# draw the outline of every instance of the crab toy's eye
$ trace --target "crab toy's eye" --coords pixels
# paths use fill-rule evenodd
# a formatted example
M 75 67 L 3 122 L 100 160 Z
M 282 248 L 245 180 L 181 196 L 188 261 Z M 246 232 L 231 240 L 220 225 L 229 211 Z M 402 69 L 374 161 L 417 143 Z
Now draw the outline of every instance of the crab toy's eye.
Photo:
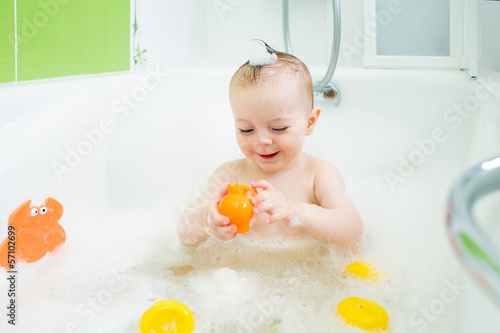
M 34 206 L 31 210 L 31 216 L 36 216 L 38 213 L 38 209 L 35 207 Z
M 41 215 L 45 215 L 47 212 L 47 207 L 44 206 L 40 208 L 40 213 Z

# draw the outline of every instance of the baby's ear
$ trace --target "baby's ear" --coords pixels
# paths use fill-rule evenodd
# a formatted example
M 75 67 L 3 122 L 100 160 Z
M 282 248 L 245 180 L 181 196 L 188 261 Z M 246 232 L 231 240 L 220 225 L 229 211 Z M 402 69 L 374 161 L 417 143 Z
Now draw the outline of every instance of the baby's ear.
M 317 107 L 314 107 L 310 112 L 308 116 L 307 123 L 306 135 L 311 135 L 313 132 L 318 119 L 321 111 L 321 109 Z

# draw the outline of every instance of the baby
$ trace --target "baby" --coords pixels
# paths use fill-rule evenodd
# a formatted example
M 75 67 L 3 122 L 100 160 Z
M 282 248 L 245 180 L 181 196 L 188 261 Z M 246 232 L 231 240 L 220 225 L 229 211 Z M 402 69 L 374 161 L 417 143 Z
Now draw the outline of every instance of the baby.
M 313 105 L 313 90 L 312 79 L 306 65 L 292 55 L 276 51 L 264 43 L 261 54 L 240 67 L 233 76 L 229 88 L 229 97 L 235 123 L 236 136 L 239 147 L 245 158 L 228 162 L 218 167 L 212 174 L 203 193 L 185 211 L 178 225 L 178 235 L 183 244 L 194 246 L 202 244 L 210 237 L 227 242 L 236 236 L 236 226 L 230 223 L 229 219 L 218 212 L 218 203 L 228 192 L 226 187 L 222 188 L 219 180 L 223 179 L 230 183 L 249 184 L 259 190 L 251 200 L 254 205 L 250 231 L 264 237 L 280 236 L 293 237 L 307 234 L 323 244 L 347 247 L 356 246 L 363 233 L 362 221 L 347 193 L 342 176 L 336 168 L 330 163 L 302 152 L 305 137 L 313 133 L 321 110 Z

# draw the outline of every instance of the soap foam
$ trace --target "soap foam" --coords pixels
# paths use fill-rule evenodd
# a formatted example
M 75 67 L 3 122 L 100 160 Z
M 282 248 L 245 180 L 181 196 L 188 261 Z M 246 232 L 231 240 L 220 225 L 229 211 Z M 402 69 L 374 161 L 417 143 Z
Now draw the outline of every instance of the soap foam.
M 272 64 L 277 62 L 278 58 L 276 53 L 268 53 L 266 46 L 262 42 L 253 40 L 255 41 L 251 41 L 249 60 L 249 64 L 252 66 L 262 66 Z
M 409 318 L 419 318 L 419 309 L 426 308 L 446 287 L 446 281 L 454 282 L 447 274 L 450 270 L 438 246 L 428 249 L 433 240 L 424 246 L 419 242 L 414 245 L 400 231 L 382 239 L 389 240 L 384 244 L 378 244 L 378 227 L 386 228 L 383 221 L 374 229 L 369 218 L 366 222 L 367 236 L 373 243 L 355 252 L 325 247 L 309 237 L 295 239 L 275 238 L 263 239 L 258 236 L 239 235 L 231 242 L 222 242 L 212 239 L 197 248 L 182 247 L 176 235 L 176 220 L 181 215 L 161 202 L 145 207 L 108 213 L 95 222 L 83 221 L 79 223 L 94 223 L 100 227 L 96 230 L 67 228 L 69 242 L 58 253 L 31 264 L 19 264 L 19 298 L 23 314 L 31 319 L 20 324 L 23 329 L 44 332 L 64 331 L 64 324 L 73 323 L 83 331 L 107 331 L 137 332 L 137 324 L 143 312 L 155 302 L 165 299 L 174 299 L 188 306 L 194 313 L 197 332 L 290 332 L 297 328 L 306 328 L 312 331 L 358 332 L 336 316 L 336 307 L 343 298 L 355 296 L 364 297 L 381 304 L 389 314 L 391 328 L 395 332 L 418 332 Z M 357 260 L 365 260 L 388 275 L 387 281 L 376 283 L 345 276 L 344 267 Z M 438 332 L 444 320 L 426 323 L 428 332 Z M 195 268 L 184 275 L 176 276 L 172 268 L 188 266 Z M 453 314 L 453 304 L 446 304 L 446 310 L 440 318 Z M 422 237 L 418 230 L 413 230 L 411 239 Z M 5 291 L 5 283 L 2 278 L 1 286 Z M 42 330 L 38 322 L 46 325 Z
M 291 216 L 293 217 L 290 219 L 289 226 L 292 227 L 303 227 L 304 225 L 303 221 L 299 218 L 295 216 Z
M 212 274 L 213 279 L 215 283 L 215 288 L 218 292 L 229 295 L 238 293 L 242 291 L 245 287 L 246 278 L 238 276 L 238 274 L 233 270 L 227 267 L 223 267 L 214 271 Z

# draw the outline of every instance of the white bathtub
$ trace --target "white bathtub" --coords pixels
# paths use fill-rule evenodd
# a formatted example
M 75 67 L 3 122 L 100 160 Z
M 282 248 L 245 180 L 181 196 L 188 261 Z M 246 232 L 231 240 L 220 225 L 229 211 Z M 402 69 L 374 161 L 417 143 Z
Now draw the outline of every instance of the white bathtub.
M 242 156 L 237 148 L 227 96 L 227 83 L 234 68 L 195 68 L 164 73 L 162 69 L 154 68 L 138 73 L 8 85 L 0 87 L 0 214 L 5 227 L 10 213 L 28 198 L 38 207 L 49 195 L 62 203 L 65 211 L 61 221 L 67 233 L 67 243 L 56 253 L 34 263 L 17 265 L 16 327 L 8 324 L 4 313 L 0 322 L 1 332 L 136 332 L 140 316 L 153 302 L 165 299 L 176 299 L 193 309 L 197 332 L 359 332 L 347 326 L 335 315 L 335 307 L 344 297 L 359 296 L 375 300 L 388 310 L 391 332 L 469 332 L 486 324 L 481 331 L 492 333 L 498 313 L 472 282 L 466 277 L 448 243 L 444 225 L 446 202 L 451 183 L 469 166 L 500 150 L 498 111 L 500 107 L 498 75 L 487 81 L 471 81 L 464 73 L 441 71 L 407 71 L 338 69 L 334 80 L 340 91 L 340 104 L 336 106 L 320 101 L 323 110 L 315 133 L 306 140 L 305 151 L 336 164 L 344 175 L 349 192 L 363 218 L 367 237 L 365 251 L 347 259 L 310 241 L 263 244 L 242 236 L 227 245 L 211 241 L 196 250 L 181 248 L 176 235 L 176 223 L 182 211 L 203 188 L 210 172 L 224 161 Z M 342 276 L 343 265 L 354 259 L 365 259 L 384 271 L 389 278 L 384 284 L 373 284 Z M 224 293 L 212 273 L 223 266 L 235 270 L 240 278 L 233 281 L 240 291 Z M 4 310 L 9 301 L 7 280 L 0 279 L 0 303 Z M 190 264 L 195 269 L 183 277 L 174 276 L 171 268 Z M 311 71 L 321 76 L 320 68 Z

